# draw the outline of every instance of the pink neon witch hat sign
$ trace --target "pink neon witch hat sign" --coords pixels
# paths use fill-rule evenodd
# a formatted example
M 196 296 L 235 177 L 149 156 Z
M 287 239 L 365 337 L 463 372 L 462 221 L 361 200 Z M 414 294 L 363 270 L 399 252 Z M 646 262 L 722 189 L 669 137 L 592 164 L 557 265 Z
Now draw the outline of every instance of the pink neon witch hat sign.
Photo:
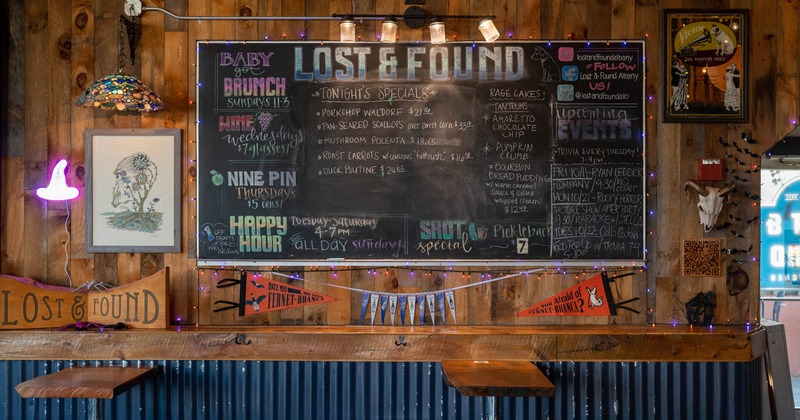
M 55 166 L 48 186 L 44 188 L 38 188 L 36 192 L 39 197 L 48 200 L 55 200 L 62 201 L 74 199 L 79 195 L 79 190 L 74 187 L 70 187 L 66 185 L 65 169 L 67 165 L 67 161 L 63 158 Z

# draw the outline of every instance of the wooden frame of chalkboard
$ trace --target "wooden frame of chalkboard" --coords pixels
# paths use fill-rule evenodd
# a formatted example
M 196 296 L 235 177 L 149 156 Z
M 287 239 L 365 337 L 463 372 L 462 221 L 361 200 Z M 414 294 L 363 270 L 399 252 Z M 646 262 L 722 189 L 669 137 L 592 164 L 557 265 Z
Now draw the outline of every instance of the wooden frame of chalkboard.
M 645 70 L 643 41 L 450 43 L 435 46 L 427 43 L 229 42 L 201 41 L 197 43 L 197 265 L 384 265 L 399 264 L 641 266 L 645 261 Z

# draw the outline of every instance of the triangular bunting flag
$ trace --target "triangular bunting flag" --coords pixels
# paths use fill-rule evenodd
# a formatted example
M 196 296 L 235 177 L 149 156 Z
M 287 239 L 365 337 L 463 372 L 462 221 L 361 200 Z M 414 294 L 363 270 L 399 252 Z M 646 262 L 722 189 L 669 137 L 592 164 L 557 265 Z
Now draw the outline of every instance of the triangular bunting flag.
M 255 279 L 251 278 L 245 282 L 244 295 L 240 303 L 244 306 L 244 315 L 252 315 L 265 312 L 304 306 L 331 302 L 337 299 L 312 291 L 270 279 L 262 278 Z
M 435 325 L 435 299 L 433 294 L 429 294 L 426 297 L 427 302 L 431 321 L 431 325 Z
M 425 314 L 425 296 L 423 295 L 418 295 L 417 298 L 417 305 L 419 310 L 420 316 L 420 325 L 424 325 L 425 323 L 424 312 Z
M 456 311 L 456 307 L 454 299 L 454 292 L 451 290 L 445 292 L 445 294 L 451 314 L 453 319 L 453 323 L 457 325 Z
M 374 325 L 375 318 L 376 312 L 378 305 L 379 299 L 379 295 L 375 294 L 371 294 L 370 297 L 370 305 L 371 321 L 371 325 Z
M 414 296 L 409 296 L 408 299 L 408 305 L 409 313 L 410 325 L 414 325 L 415 314 L 416 308 L 416 297 Z
M 399 302 L 398 303 L 400 307 L 400 318 L 402 325 L 405 325 L 405 317 L 407 301 L 407 296 L 401 294 L 398 298 Z M 413 313 L 412 316 L 413 318 Z
M 609 283 L 615 280 L 608 278 L 607 273 L 603 272 L 579 283 L 576 285 L 534 305 L 517 314 L 517 316 L 615 316 L 617 308 L 632 310 L 632 309 L 616 305 L 613 300 Z M 635 298 L 621 303 L 626 303 L 639 299 Z M 613 278 L 625 276 L 621 275 Z
M 389 297 L 390 317 L 391 325 L 395 325 L 394 321 L 397 307 L 398 296 L 396 295 L 392 295 Z
M 365 316 L 368 305 L 369 304 L 370 296 L 368 292 L 362 292 L 361 307 L 361 315 L 360 317 L 361 325 L 364 325 Z
M 385 317 L 388 305 L 388 296 L 386 295 L 381 295 L 380 297 L 381 319 L 381 324 L 386 326 Z
M 444 300 L 444 294 L 442 293 L 437 293 L 436 296 L 437 303 L 439 307 L 441 315 L 442 320 L 442 324 L 446 324 L 446 310 Z

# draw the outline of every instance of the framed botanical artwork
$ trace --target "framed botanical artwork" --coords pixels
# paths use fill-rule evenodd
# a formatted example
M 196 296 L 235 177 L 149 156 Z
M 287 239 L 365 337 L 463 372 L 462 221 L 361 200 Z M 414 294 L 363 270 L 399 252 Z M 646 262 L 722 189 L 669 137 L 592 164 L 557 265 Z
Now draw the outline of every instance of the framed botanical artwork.
M 86 247 L 88 252 L 180 252 L 181 238 L 181 133 L 179 129 L 87 129 L 84 134 L 87 173 L 86 194 Z
M 746 122 L 748 118 L 748 35 L 747 10 L 717 10 L 665 9 L 664 14 L 664 88 L 663 101 L 665 122 Z

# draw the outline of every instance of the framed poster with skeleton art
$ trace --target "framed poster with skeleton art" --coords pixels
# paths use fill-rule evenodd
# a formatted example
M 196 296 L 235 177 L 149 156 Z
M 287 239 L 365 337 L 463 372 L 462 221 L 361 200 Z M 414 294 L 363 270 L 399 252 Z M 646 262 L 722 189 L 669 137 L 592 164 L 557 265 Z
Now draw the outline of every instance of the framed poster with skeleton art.
M 704 10 L 666 9 L 664 13 L 664 91 L 663 95 L 665 122 L 747 122 L 748 86 L 747 79 L 749 70 L 747 62 L 748 40 L 747 10 Z
M 86 252 L 180 252 L 181 238 L 181 162 L 181 133 L 179 129 L 88 129 L 84 134 L 87 172 L 86 193 Z

